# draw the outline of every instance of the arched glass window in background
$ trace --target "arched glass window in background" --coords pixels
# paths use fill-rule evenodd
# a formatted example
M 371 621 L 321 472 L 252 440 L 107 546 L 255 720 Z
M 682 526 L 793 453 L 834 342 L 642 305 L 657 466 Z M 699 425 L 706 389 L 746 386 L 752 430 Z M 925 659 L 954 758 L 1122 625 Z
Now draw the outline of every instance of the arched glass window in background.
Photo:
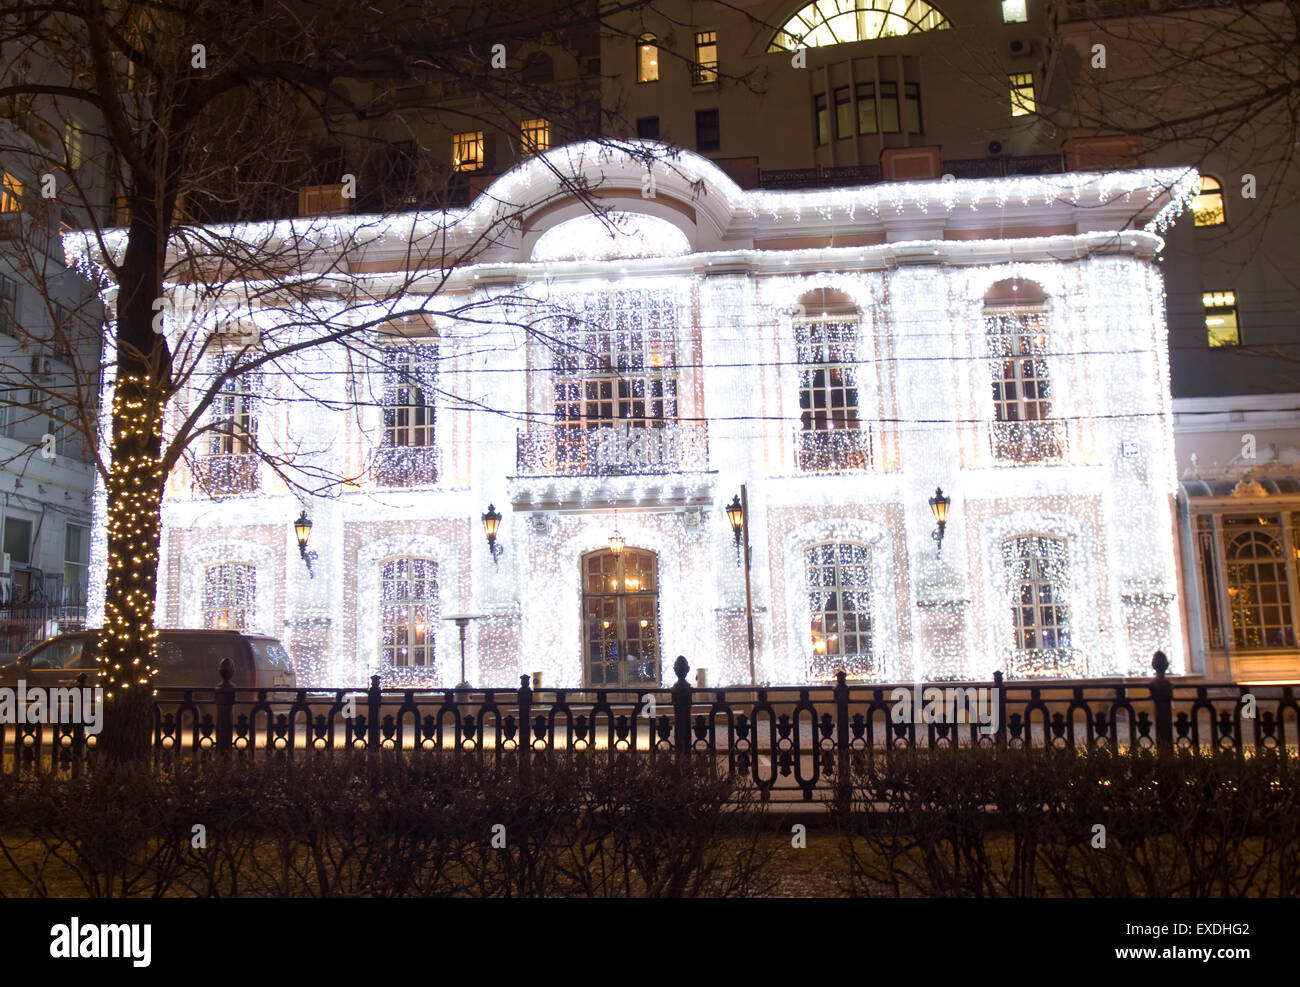
M 768 52 L 789 51 L 906 35 L 921 32 L 947 29 L 952 25 L 941 11 L 922 0 L 817 0 L 803 7 L 786 21 L 768 46 Z
M 1292 618 L 1288 570 L 1281 540 L 1280 526 L 1276 517 L 1224 518 L 1226 549 L 1226 573 L 1234 646 L 1244 649 L 1260 649 L 1297 646 Z

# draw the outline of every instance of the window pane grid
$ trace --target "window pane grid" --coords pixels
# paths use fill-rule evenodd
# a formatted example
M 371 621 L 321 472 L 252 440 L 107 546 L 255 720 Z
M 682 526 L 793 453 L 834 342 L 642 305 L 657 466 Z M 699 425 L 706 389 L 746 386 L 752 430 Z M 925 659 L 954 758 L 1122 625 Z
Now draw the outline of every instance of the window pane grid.
M 810 617 L 811 675 L 817 678 L 828 678 L 842 667 L 850 677 L 866 677 L 877 671 L 873 645 L 873 626 L 870 614 L 871 583 L 870 576 L 871 555 L 869 546 L 855 543 L 828 543 L 810 546 L 805 552 L 805 574 Z
M 1066 667 L 1073 653 L 1070 610 L 1067 593 L 1067 546 L 1065 540 L 1032 534 L 1008 540 L 1001 546 L 1012 599 L 1013 659 L 1011 673 L 1051 673 Z
M 380 658 L 384 665 L 395 668 L 432 668 L 436 663 L 436 631 L 439 613 L 438 565 L 433 560 L 414 557 L 402 557 L 388 560 L 380 564 Z
M 1290 575 L 1282 543 L 1279 520 L 1276 516 L 1242 518 L 1224 518 L 1225 564 L 1234 646 L 1247 650 L 1297 646 L 1291 614 Z
M 252 565 L 237 563 L 219 563 L 207 567 L 204 574 L 203 598 L 202 605 L 204 627 L 208 628 L 247 631 L 252 625 L 255 613 L 256 587 L 256 569 Z

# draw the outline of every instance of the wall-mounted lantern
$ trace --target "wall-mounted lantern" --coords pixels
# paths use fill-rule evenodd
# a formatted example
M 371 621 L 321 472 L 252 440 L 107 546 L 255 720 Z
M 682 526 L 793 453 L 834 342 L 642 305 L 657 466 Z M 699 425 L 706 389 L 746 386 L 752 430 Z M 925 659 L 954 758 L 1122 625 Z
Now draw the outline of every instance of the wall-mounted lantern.
M 936 522 L 936 530 L 931 534 L 937 543 L 936 555 L 941 554 L 944 535 L 949 507 L 952 499 L 944 496 L 942 489 L 937 486 L 935 496 L 928 501 Z
M 310 577 L 314 579 L 314 573 L 312 569 L 312 560 L 316 553 L 308 553 L 307 545 L 313 523 L 308 517 L 305 508 L 301 512 L 299 517 L 293 524 L 294 532 L 300 551 L 300 555 L 307 567 Z
M 739 495 L 735 495 L 725 510 L 733 531 L 738 567 L 741 563 L 741 545 L 744 526 L 744 510 Z
M 499 563 L 499 559 L 504 550 L 496 541 L 497 535 L 502 518 L 501 514 L 495 510 L 494 504 L 490 503 L 488 510 L 481 516 L 490 551 L 495 565 Z

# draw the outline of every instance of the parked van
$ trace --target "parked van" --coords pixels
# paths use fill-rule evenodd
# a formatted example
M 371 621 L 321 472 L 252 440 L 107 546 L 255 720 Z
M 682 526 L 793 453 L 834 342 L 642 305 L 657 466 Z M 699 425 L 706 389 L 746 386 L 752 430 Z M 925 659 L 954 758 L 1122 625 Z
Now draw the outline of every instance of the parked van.
M 155 688 L 212 688 L 220 683 L 219 666 L 222 659 L 229 658 L 235 663 L 232 684 L 237 688 L 292 689 L 296 683 L 295 673 L 284 646 L 275 638 L 224 630 L 193 630 L 159 629 L 157 672 L 152 683 Z M 0 686 L 15 687 L 20 678 L 30 687 L 53 687 L 70 683 L 83 671 L 87 673 L 89 685 L 93 685 L 98 669 L 98 630 L 90 630 L 59 635 L 31 647 L 14 662 L 0 668 Z

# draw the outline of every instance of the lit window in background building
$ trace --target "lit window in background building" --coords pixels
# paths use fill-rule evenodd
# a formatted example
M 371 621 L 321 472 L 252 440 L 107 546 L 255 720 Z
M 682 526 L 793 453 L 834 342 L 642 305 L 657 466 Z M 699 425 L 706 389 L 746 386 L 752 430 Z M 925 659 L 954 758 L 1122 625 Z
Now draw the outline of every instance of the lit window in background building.
M 1002 0 L 1001 5 L 1002 19 L 1004 23 L 1022 23 L 1028 21 L 1027 6 L 1027 0 Z
M 550 121 L 541 118 L 525 120 L 521 124 L 521 141 L 522 149 L 525 154 L 534 154 L 546 151 L 551 147 Z
M 694 85 L 704 85 L 716 83 L 718 79 L 718 56 L 716 31 L 705 31 L 695 33 L 695 62 L 692 72 Z
M 479 171 L 484 165 L 484 136 L 482 131 L 475 131 L 455 134 L 453 138 L 453 169 L 458 172 Z
M 651 34 L 641 35 L 637 50 L 637 83 L 657 82 L 659 78 L 658 49 L 655 36 Z
M 1198 227 L 1221 225 L 1227 221 L 1221 183 L 1210 176 L 1200 176 L 1197 193 L 1192 202 L 1194 225 Z
M 22 195 L 23 189 L 21 180 L 7 172 L 3 172 L 0 181 L 0 213 L 19 212 L 22 207 Z
M 1036 108 L 1036 100 L 1032 73 L 1014 73 L 1009 75 L 1010 89 L 1011 113 L 1012 117 L 1027 115 L 1034 113 Z
M 1240 344 L 1239 325 L 1234 291 L 1210 291 L 1202 293 L 1208 346 L 1212 347 L 1235 346 Z

